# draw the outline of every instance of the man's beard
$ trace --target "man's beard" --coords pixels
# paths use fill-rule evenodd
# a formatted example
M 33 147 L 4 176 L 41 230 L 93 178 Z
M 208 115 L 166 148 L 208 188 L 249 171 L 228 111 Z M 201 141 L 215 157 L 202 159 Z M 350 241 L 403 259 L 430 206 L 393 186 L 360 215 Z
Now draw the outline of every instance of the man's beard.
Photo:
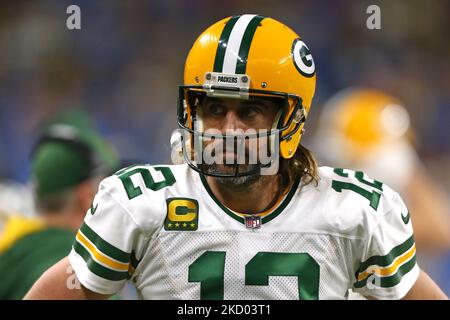
M 226 177 L 222 177 L 214 176 L 220 184 L 231 187 L 240 189 L 240 188 L 244 189 L 252 185 L 258 181 L 261 177 L 260 170 L 260 166 L 257 164 L 237 164 L 239 165 L 231 164 L 203 164 L 202 168 L 206 173 L 215 174 L 225 174 L 230 176 Z M 234 177 L 237 168 L 238 173 L 252 172 L 246 175 L 238 177 Z

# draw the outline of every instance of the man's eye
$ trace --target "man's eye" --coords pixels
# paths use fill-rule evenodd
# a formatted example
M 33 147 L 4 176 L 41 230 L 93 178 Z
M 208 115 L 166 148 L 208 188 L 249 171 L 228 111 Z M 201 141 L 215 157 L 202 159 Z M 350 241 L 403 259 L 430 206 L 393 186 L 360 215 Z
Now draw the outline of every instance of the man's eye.
M 241 112 L 242 112 L 242 115 L 246 117 L 254 117 L 260 113 L 260 108 L 255 106 L 248 106 L 244 108 L 243 108 Z
M 209 107 L 209 112 L 214 115 L 221 115 L 225 113 L 225 109 L 223 105 L 217 104 L 211 104 Z

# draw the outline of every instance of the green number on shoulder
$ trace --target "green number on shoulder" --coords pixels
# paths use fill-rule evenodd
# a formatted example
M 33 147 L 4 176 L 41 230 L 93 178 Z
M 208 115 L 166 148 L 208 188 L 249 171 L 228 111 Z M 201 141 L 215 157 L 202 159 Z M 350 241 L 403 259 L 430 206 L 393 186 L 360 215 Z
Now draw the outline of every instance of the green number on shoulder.
M 374 190 L 373 191 L 369 191 L 362 187 L 352 183 L 348 182 L 333 180 L 332 183 L 332 187 L 335 191 L 340 192 L 344 189 L 353 191 L 364 197 L 369 200 L 370 206 L 375 210 L 377 210 L 381 196 L 381 193 Z M 364 178 L 364 173 L 360 171 L 355 172 L 350 170 L 346 170 L 339 168 L 334 169 L 334 173 L 342 177 L 348 177 L 349 173 L 353 173 L 355 178 L 364 185 L 369 186 L 378 190 L 383 191 L 382 183 L 376 180 L 370 181 Z
M 119 172 L 118 176 L 122 182 L 123 185 L 130 200 L 142 194 L 142 189 L 138 186 L 134 186 L 131 176 L 136 174 L 140 174 L 145 184 L 146 188 L 151 189 L 149 190 L 157 191 L 165 187 L 173 185 L 176 181 L 174 176 L 169 167 L 153 167 L 154 170 L 161 172 L 164 180 L 157 182 L 155 182 L 150 172 L 149 168 L 139 167 L 134 169 L 123 172 Z

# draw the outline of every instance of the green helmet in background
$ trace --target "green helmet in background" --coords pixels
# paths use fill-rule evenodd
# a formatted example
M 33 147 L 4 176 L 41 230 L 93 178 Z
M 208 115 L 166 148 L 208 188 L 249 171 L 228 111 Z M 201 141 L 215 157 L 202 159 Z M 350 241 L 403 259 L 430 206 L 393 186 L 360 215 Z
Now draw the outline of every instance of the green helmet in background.
M 96 132 L 95 127 L 90 117 L 84 112 L 79 110 L 65 111 L 53 119 L 45 126 L 31 154 L 31 174 L 37 199 L 50 195 L 59 193 L 74 187 L 89 178 L 97 176 L 106 176 L 115 172 L 119 166 L 119 158 L 117 153 L 107 141 Z

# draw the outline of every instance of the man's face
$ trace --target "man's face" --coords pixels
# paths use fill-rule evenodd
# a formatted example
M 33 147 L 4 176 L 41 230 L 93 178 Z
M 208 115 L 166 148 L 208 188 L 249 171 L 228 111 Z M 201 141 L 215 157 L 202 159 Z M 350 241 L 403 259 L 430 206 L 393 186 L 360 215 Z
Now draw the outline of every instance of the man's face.
M 247 100 L 227 98 L 227 99 L 206 97 L 203 106 L 203 119 L 205 130 L 211 128 L 219 129 L 225 134 L 227 129 L 235 130 L 240 129 L 245 131 L 249 129 L 271 129 L 274 120 L 277 113 L 280 109 L 280 104 L 273 99 L 253 97 Z
M 279 111 L 281 110 L 281 99 L 277 98 L 257 97 L 251 97 L 247 100 L 227 98 L 219 98 L 205 97 L 201 105 L 201 109 L 203 124 L 203 131 L 210 132 L 213 130 L 227 136 L 237 135 L 241 136 L 247 133 L 257 133 L 263 130 L 267 131 L 271 129 Z M 258 166 L 252 159 L 257 159 L 258 150 L 262 148 L 267 148 L 267 137 L 258 139 L 254 138 L 248 138 L 244 140 L 240 140 L 244 144 L 239 146 L 238 139 L 231 140 L 231 144 L 221 139 L 208 139 L 204 142 L 204 146 L 214 147 L 214 155 L 218 158 L 222 158 L 222 163 L 215 163 L 207 165 L 207 169 L 213 171 L 228 174 L 233 174 L 236 169 L 236 163 L 240 163 L 238 167 L 239 172 L 244 172 L 252 170 Z M 242 161 L 245 156 L 245 164 L 239 161 L 238 155 L 239 151 Z M 218 151 L 223 153 L 217 156 Z

